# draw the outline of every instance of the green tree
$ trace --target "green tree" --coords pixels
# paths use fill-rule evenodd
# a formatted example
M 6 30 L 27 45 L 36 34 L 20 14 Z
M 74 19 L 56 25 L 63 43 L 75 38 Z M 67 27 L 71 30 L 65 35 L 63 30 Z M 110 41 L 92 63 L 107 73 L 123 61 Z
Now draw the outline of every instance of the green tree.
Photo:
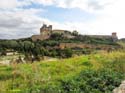
M 71 58 L 73 53 L 72 49 L 68 48 L 67 48 L 65 49 L 64 49 L 62 53 L 63 53 L 64 57 L 69 58 L 70 56 Z

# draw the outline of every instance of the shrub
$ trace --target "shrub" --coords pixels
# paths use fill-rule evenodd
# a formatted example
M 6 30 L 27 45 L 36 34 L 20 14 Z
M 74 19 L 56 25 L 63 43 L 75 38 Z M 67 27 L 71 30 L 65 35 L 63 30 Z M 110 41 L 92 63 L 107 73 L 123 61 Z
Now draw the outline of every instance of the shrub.
M 61 81 L 62 86 L 63 88 L 63 92 L 66 93 L 83 93 L 81 92 L 88 93 L 109 93 L 109 92 L 111 93 L 113 89 L 119 85 L 121 81 L 121 80 L 124 76 L 122 74 L 112 71 L 103 70 L 97 71 L 89 70 L 85 70 L 87 71 L 83 71 L 78 75 L 72 78 L 66 78 L 62 80 Z

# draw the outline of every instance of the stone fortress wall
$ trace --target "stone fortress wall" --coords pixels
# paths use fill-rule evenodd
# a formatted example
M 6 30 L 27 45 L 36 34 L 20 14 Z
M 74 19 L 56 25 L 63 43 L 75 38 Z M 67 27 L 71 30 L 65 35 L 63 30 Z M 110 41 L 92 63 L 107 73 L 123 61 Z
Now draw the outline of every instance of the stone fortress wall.
M 60 43 L 59 46 L 60 49 L 71 48 L 75 48 L 88 49 L 95 49 L 108 50 L 112 50 L 120 48 L 119 47 L 119 46 L 105 45 L 99 45 L 89 44 L 77 43 L 79 44 L 75 43 Z
M 52 34 L 57 33 L 63 35 L 63 37 L 70 38 L 75 38 L 75 35 L 78 35 L 78 32 L 76 31 L 71 32 L 66 30 L 54 30 L 52 29 L 52 25 L 46 26 L 48 25 L 44 24 L 43 25 L 40 29 L 40 35 L 34 35 L 31 37 L 33 41 L 42 40 L 44 40 L 49 39 Z M 83 36 L 87 36 L 96 38 L 100 38 L 111 39 L 114 41 L 118 40 L 117 35 L 116 33 L 112 33 L 112 35 L 80 35 L 78 36 L 82 38 Z

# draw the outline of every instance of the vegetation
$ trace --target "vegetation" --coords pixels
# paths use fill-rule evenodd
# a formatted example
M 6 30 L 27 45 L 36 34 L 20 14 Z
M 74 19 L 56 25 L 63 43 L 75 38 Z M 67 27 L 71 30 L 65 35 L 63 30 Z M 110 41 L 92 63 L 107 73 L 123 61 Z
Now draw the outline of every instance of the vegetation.
M 112 46 L 116 47 L 114 46 L 119 47 L 119 44 L 109 39 L 102 39 L 94 38 L 86 36 L 81 36 L 77 35 L 76 38 L 72 39 L 64 38 L 62 34 L 61 34 L 56 33 L 51 35 L 50 39 L 42 41 L 38 40 L 39 41 L 34 42 L 29 38 L 24 39 L 12 40 L 0 40 L 0 55 L 6 55 L 7 51 L 15 51 L 17 52 L 25 55 L 25 59 L 28 61 L 32 61 L 35 60 L 39 61 L 41 57 L 45 56 L 61 58 L 65 58 L 72 57 L 72 55 L 76 54 L 77 51 L 78 56 L 80 54 L 89 54 L 94 51 L 96 50 L 89 49 L 78 49 L 80 50 L 73 48 L 75 49 L 60 49 L 56 47 L 58 47 L 60 43 L 78 43 L 95 44 L 93 45 L 97 44 L 114 45 Z M 97 50 L 99 49 L 95 49 Z M 73 52 L 74 50 L 75 52 Z
M 0 63 L 7 60 L 11 60 L 16 59 L 19 57 L 18 61 L 21 60 L 21 56 L 25 58 L 26 63 L 14 62 L 13 61 L 10 65 L 6 65 L 0 64 L 0 93 L 5 93 L 3 92 L 10 93 L 111 93 L 112 90 L 119 85 L 121 81 L 125 79 L 125 50 L 121 50 L 108 53 L 105 51 L 97 51 L 101 49 L 97 49 L 85 48 L 87 49 L 75 48 L 72 49 L 68 48 L 60 49 L 55 47 L 58 47 L 60 43 L 78 43 L 95 44 L 93 45 L 100 44 L 118 46 L 122 46 L 122 48 L 124 48 L 124 44 L 125 43 L 121 42 L 116 43 L 111 40 L 105 39 L 101 39 L 93 38 L 85 36 L 81 38 L 80 36 L 74 39 L 69 39 L 65 38 L 60 34 L 53 34 L 50 39 L 42 41 L 37 40 L 39 41 L 34 42 L 29 38 L 25 39 L 13 40 L 0 40 Z M 18 54 L 16 55 L 10 56 L 6 56 L 8 51 L 18 52 Z M 53 59 L 41 61 L 41 58 L 46 57 L 44 56 L 51 57 L 57 58 Z M 77 55 L 82 55 L 80 56 L 75 56 Z M 66 59 L 61 59 L 64 58 Z
M 65 49 L 63 50 L 59 49 L 55 49 L 51 48 L 59 44 L 56 40 L 50 40 L 40 41 L 34 42 L 30 40 L 24 40 L 20 39 L 22 40 L 1 40 L 0 43 L 0 55 L 6 55 L 6 52 L 9 51 L 18 51 L 20 53 L 24 54 L 28 62 L 28 59 L 29 61 L 32 55 L 36 60 L 39 60 L 39 57 L 45 56 L 58 57 L 58 56 L 63 57 L 67 57 L 67 58 L 72 56 L 72 51 L 69 49 Z M 54 37 L 56 35 L 55 33 Z M 56 38 L 58 38 L 57 36 Z
M 26 63 L 28 64 L 11 64 L 10 66 L 0 65 L 0 93 L 5 93 L 3 92 L 10 93 L 111 93 L 113 89 L 119 85 L 121 81 L 125 79 L 125 50 L 120 50 L 122 51 L 116 51 L 108 53 L 105 52 L 101 52 L 96 54 L 92 54 L 75 57 L 70 58 L 66 59 L 55 60 L 51 60 L 51 62 L 47 61 L 48 60 L 32 63 L 33 64 Z M 70 49 L 69 51 L 68 49 L 69 53 L 70 55 Z

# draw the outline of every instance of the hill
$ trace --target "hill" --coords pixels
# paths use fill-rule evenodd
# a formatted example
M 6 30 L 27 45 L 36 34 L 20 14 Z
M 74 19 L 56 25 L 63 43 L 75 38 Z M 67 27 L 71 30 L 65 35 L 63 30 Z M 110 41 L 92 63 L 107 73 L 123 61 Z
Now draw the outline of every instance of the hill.
M 31 62 L 36 61 L 43 59 L 44 59 L 44 56 L 59 58 L 66 58 L 71 57 L 76 55 L 89 54 L 98 52 L 103 50 L 108 52 L 121 49 L 122 48 L 120 44 L 116 42 L 112 41 L 112 39 L 100 38 L 93 37 L 87 36 L 81 36 L 79 35 L 74 38 L 66 38 L 59 34 L 55 33 L 51 35 L 50 38 L 43 40 L 32 41 L 32 39 L 30 38 L 19 39 L 11 40 L 0 40 L 0 55 L 17 54 L 17 53 L 26 56 L 22 59 L 24 59 Z
M 123 41 L 118 40 L 116 33 L 112 33 L 112 35 L 81 35 L 76 31 L 71 32 L 64 30 L 52 30 L 52 26 L 47 27 L 44 25 L 40 30 L 40 35 L 36 35 L 29 38 L 18 39 L 8 40 L 0 40 L 0 93 L 57 93 L 91 93 L 89 92 L 96 93 L 111 93 L 114 89 L 120 85 L 121 81 L 125 79 L 125 54 L 124 45 Z
M 52 25 L 48 26 L 44 24 L 40 29 L 40 35 L 33 35 L 32 37 L 28 38 L 19 39 L 7 40 L 0 40 L 0 53 L 1 57 L 3 55 L 17 54 L 24 55 L 23 59 L 27 62 L 31 62 L 43 60 L 45 56 L 49 57 L 60 58 L 67 58 L 78 55 L 88 54 L 95 53 L 99 51 L 104 51 L 109 52 L 123 48 L 121 45 L 122 44 L 117 43 L 118 40 L 117 35 L 116 33 L 112 33 L 112 35 L 81 35 L 76 31 L 71 32 L 66 30 L 54 30 L 52 29 Z M 18 61 L 21 61 L 22 58 L 19 55 Z
M 121 41 L 125 43 L 125 38 L 123 38 L 118 41 Z
M 110 39 L 100 38 L 100 39 L 98 38 L 86 36 L 82 36 L 82 38 L 81 39 L 79 35 L 78 37 L 71 39 L 62 37 L 60 34 L 52 34 L 50 38 L 45 40 L 40 41 L 42 40 L 32 41 L 32 39 L 30 38 L 21 39 L 13 40 L 0 40 L 0 55 L 7 55 L 8 53 L 12 53 L 19 52 L 17 53 L 25 55 L 25 59 L 30 61 L 33 60 L 39 60 L 45 56 L 51 57 L 62 58 L 71 57 L 75 55 L 89 54 L 94 52 L 98 52 L 99 51 L 104 50 L 108 52 L 115 50 L 121 49 L 122 48 L 120 44 L 116 42 L 114 42 Z M 35 57 L 32 60 L 31 56 Z

